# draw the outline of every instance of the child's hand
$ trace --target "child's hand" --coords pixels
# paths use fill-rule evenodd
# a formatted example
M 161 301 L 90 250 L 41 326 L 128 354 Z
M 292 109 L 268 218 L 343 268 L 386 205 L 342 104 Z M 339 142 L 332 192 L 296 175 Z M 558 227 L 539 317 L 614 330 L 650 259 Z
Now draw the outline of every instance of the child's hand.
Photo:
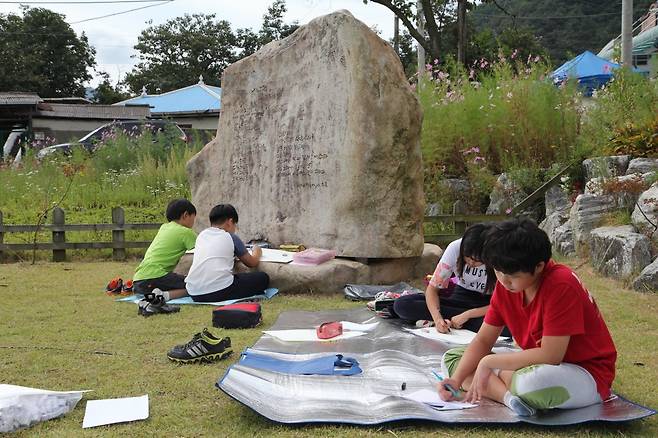
M 473 376 L 473 380 L 470 389 L 465 398 L 465 402 L 475 403 L 479 403 L 485 394 L 488 387 L 489 379 L 492 374 L 492 369 L 488 367 L 483 358 L 480 362 Z
M 437 388 L 439 393 L 440 398 L 445 401 L 450 401 L 459 400 L 463 397 L 461 391 L 459 394 L 460 397 L 455 397 L 451 391 L 446 388 L 446 385 L 449 385 L 456 390 L 460 389 L 460 384 L 455 380 L 450 378 L 446 378 L 437 384 Z
M 462 328 L 462 327 L 470 318 L 466 315 L 466 311 L 462 313 L 457 315 L 452 318 L 451 317 L 450 323 L 451 321 L 451 327 L 458 329 Z
M 436 330 L 440 333 L 449 333 L 449 328 L 450 328 L 449 324 L 449 320 L 443 319 L 443 317 L 439 314 L 438 318 L 434 320 Z

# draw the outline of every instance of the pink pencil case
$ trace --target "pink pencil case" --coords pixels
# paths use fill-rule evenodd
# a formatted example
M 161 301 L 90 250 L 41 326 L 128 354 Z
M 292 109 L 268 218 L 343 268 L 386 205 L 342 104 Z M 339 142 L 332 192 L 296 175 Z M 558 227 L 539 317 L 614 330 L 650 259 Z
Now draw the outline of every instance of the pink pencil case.
M 310 248 L 303 251 L 294 253 L 293 256 L 293 261 L 296 263 L 311 265 L 318 265 L 332 259 L 336 257 L 336 251 L 316 248 Z

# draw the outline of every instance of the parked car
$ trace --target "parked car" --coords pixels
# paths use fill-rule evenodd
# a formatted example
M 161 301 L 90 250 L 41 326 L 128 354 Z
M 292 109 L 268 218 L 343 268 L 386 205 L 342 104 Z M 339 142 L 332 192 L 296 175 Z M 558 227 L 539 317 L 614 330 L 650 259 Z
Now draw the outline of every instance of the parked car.
M 172 132 L 175 138 L 179 138 L 183 141 L 188 141 L 188 137 L 180 127 L 175 123 L 168 120 L 160 119 L 154 119 L 152 120 L 140 120 L 118 121 L 109 123 L 100 127 L 86 135 L 76 142 L 58 144 L 47 147 L 38 152 L 37 157 L 40 159 L 57 152 L 69 155 L 72 153 L 72 148 L 79 145 L 91 153 L 103 145 L 106 139 L 116 133 L 122 133 L 132 136 L 138 136 L 146 132 L 150 132 L 154 136 L 161 133 L 168 132 Z
M 17 127 L 14 127 L 9 133 L 0 152 L 0 158 L 6 161 L 11 161 L 16 160 L 20 161 L 21 157 L 24 153 L 24 148 L 23 143 L 26 139 L 26 129 Z

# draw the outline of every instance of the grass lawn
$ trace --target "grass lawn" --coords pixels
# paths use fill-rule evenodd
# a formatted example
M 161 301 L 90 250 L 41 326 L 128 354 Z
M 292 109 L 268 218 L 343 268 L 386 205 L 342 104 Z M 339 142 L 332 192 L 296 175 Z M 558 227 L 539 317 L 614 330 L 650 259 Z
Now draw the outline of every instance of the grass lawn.
M 184 306 L 180 314 L 156 316 L 147 319 L 138 316 L 136 305 L 114 302 L 102 292 L 107 281 L 117 274 L 129 279 L 137 263 L 94 262 L 90 263 L 71 263 L 7 264 L 0 266 L 0 382 L 56 390 L 92 389 L 73 411 L 61 418 L 45 422 L 20 432 L 15 436 L 172 436 L 181 437 L 218 436 L 417 436 L 423 432 L 436 436 L 574 436 L 658 436 L 658 416 L 622 425 L 602 423 L 552 429 L 521 425 L 479 426 L 416 422 L 398 423 L 369 427 L 331 425 L 287 426 L 273 423 L 228 397 L 214 387 L 214 383 L 237 358 L 237 353 L 257 340 L 261 330 L 273 324 L 280 312 L 290 309 L 312 310 L 346 308 L 364 305 L 345 300 L 342 296 L 316 294 L 279 296 L 264 304 L 264 325 L 256 329 L 223 331 L 222 336 L 231 336 L 235 355 L 226 361 L 212 364 L 179 366 L 169 361 L 165 354 L 172 345 L 186 342 L 195 333 L 211 325 L 211 306 Z M 577 272 L 596 298 L 615 340 L 619 353 L 614 391 L 643 405 L 658 408 L 658 296 L 642 294 L 627 290 L 614 280 L 599 278 L 585 264 Z M 85 430 L 81 428 L 86 400 L 135 396 L 148 394 L 150 399 L 150 419 L 144 421 Z

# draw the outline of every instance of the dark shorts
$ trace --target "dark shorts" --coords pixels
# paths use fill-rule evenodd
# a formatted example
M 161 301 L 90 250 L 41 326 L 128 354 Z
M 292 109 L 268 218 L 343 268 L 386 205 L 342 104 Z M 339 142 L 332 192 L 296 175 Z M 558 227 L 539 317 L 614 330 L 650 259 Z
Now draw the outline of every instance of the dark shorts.
M 167 291 L 177 289 L 186 289 L 185 276 L 171 272 L 161 277 L 153 279 L 139 280 L 134 282 L 133 286 L 135 294 L 145 294 L 151 292 L 154 288 L 158 288 L 163 291 Z

